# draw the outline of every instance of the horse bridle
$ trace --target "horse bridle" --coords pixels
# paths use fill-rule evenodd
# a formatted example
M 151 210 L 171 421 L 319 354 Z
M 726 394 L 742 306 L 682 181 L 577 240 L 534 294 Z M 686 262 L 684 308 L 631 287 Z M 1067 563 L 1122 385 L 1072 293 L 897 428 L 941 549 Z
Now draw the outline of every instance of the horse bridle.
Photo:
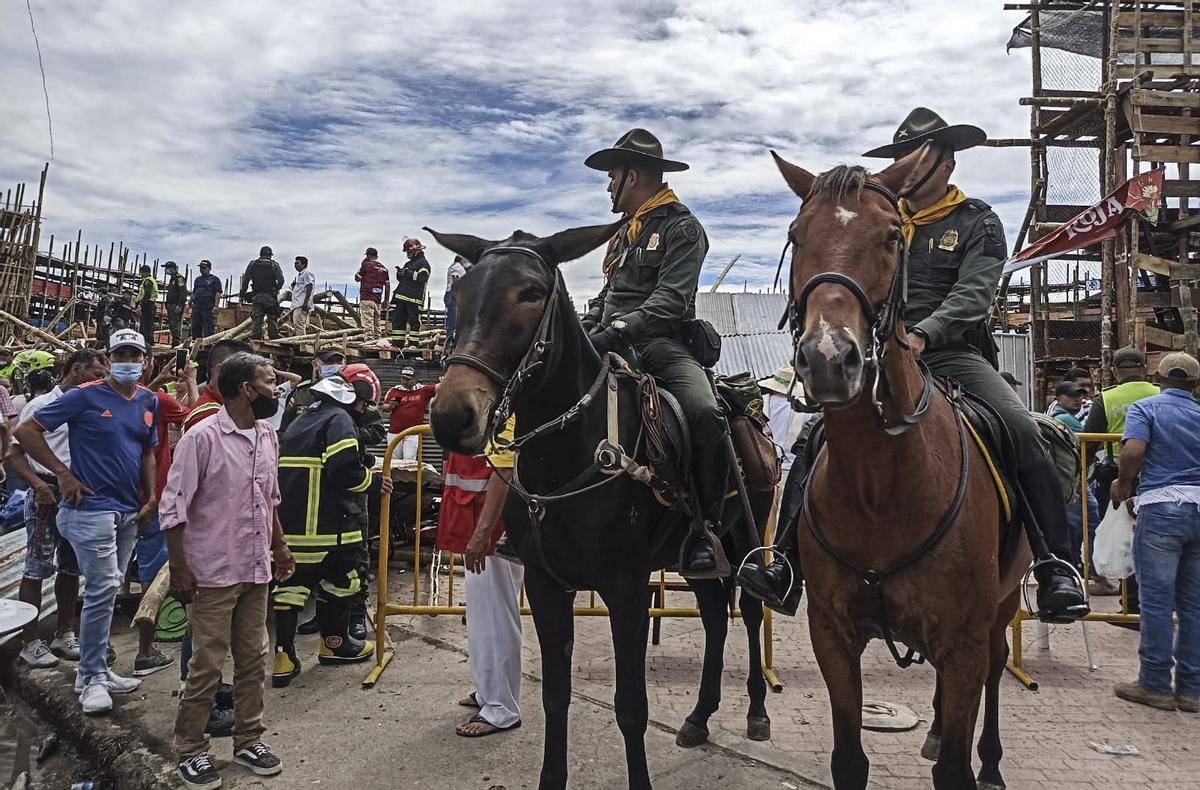
M 798 371 L 800 359 L 800 339 L 804 331 L 808 297 L 822 284 L 834 284 L 848 290 L 859 304 L 870 326 L 871 340 L 864 361 L 874 370 L 874 381 L 871 390 L 872 406 L 889 435 L 898 435 L 921 421 L 930 406 L 933 389 L 932 378 L 925 364 L 918 360 L 923 380 L 923 390 L 912 414 L 901 412 L 897 425 L 886 425 L 883 400 L 888 389 L 885 363 L 889 340 L 893 338 L 906 350 L 909 345 L 897 333 L 907 301 L 909 248 L 906 240 L 902 239 L 898 253 L 897 265 L 888 296 L 881 309 L 877 309 L 858 282 L 844 273 L 829 271 L 818 274 L 809 279 L 797 294 L 792 297 L 779 325 L 781 329 L 785 322 L 789 325 L 793 342 L 793 369 Z M 863 189 L 877 193 L 886 199 L 897 215 L 901 215 L 898 195 L 878 181 L 868 179 L 863 182 Z M 787 397 L 797 411 L 817 412 L 824 408 L 819 404 L 810 404 L 794 396 L 794 389 L 798 376 L 794 376 Z M 931 170 L 918 186 L 932 174 Z M 786 255 L 786 245 L 780 262 Z
M 467 353 L 455 352 L 445 357 L 443 364 L 447 367 L 452 364 L 461 364 L 473 368 L 501 387 L 501 392 L 489 417 L 489 435 L 495 439 L 503 429 L 512 411 L 512 401 L 531 377 L 545 365 L 547 352 L 553 347 L 552 324 L 563 288 L 561 273 L 536 250 L 528 247 L 507 245 L 490 248 L 480 256 L 479 262 L 491 255 L 508 253 L 524 255 L 535 260 L 552 274 L 552 286 L 543 313 L 533 339 L 520 360 L 512 375 L 507 377 L 483 360 Z M 514 440 L 511 444 L 516 445 L 519 440 Z M 520 437 L 522 441 L 530 437 Z

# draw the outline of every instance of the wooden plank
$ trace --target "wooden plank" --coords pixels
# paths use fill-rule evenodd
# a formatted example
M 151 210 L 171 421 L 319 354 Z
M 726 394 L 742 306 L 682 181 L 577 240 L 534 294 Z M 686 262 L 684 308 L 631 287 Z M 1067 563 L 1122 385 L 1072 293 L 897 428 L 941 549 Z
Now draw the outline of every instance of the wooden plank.
M 1117 38 L 1116 52 L 1124 54 L 1131 53 L 1182 54 L 1185 48 L 1183 38 L 1147 38 L 1143 37 L 1139 40 L 1131 38 Z
M 1200 197 L 1200 180 L 1178 180 L 1173 179 L 1164 181 L 1163 197 Z
M 1135 107 L 1133 121 L 1131 125 L 1134 131 L 1141 134 L 1148 133 L 1200 135 L 1200 117 L 1171 116 L 1146 113 L 1141 107 Z
M 1130 11 L 1120 11 L 1117 16 L 1117 24 L 1122 27 L 1133 27 L 1139 23 L 1144 27 L 1148 26 L 1163 27 L 1183 27 L 1184 21 L 1182 10 L 1143 10 L 1137 13 Z
M 1129 92 L 1130 99 L 1134 105 L 1147 106 L 1182 107 L 1200 108 L 1200 93 L 1173 92 L 1156 90 L 1134 89 Z
M 1173 232 L 1191 229 L 1200 226 L 1200 214 L 1196 214 L 1177 221 L 1171 224 L 1168 229 Z M 1195 184 L 1198 182 L 1188 182 L 1187 183 Z
M 1169 275 L 1172 279 L 1179 280 L 1200 280 L 1200 264 L 1172 263 L 1170 268 Z
M 1147 253 L 1137 252 L 1133 257 L 1133 265 L 1141 269 L 1166 276 L 1170 276 L 1171 267 L 1178 264 L 1171 260 L 1151 255 Z
M 1183 349 L 1184 343 L 1184 339 L 1183 335 L 1170 332 L 1156 327 L 1145 326 L 1145 338 L 1147 345 L 1152 344 L 1164 348 L 1176 351 Z
M 1200 147 L 1191 146 L 1145 145 L 1135 144 L 1133 159 L 1141 161 L 1172 163 L 1200 163 Z
M 1161 79 L 1178 76 L 1200 76 L 1200 65 L 1168 64 L 1123 64 L 1115 67 L 1113 72 L 1116 79 L 1121 80 L 1130 80 L 1144 73 L 1148 73 L 1153 77 Z

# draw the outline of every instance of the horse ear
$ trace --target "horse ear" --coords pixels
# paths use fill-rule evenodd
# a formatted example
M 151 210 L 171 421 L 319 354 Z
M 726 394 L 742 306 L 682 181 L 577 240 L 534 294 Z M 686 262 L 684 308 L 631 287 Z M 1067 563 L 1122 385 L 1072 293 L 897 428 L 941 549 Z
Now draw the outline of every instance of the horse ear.
M 431 234 L 440 245 L 461 256 L 474 264 L 488 248 L 499 245 L 499 241 L 491 241 L 475 236 L 463 234 L 445 234 L 437 232 L 428 227 L 422 228 Z
M 785 181 L 796 195 L 802 199 L 807 197 L 815 180 L 815 176 L 802 168 L 787 161 L 777 154 L 774 150 L 769 150 Z
M 563 231 L 541 240 L 538 245 L 547 261 L 557 264 L 576 259 L 607 243 L 628 220 L 624 218 L 611 224 L 576 228 Z
M 921 147 L 900 159 L 872 178 L 888 188 L 894 193 L 901 196 L 905 195 L 931 168 L 936 166 L 935 161 L 939 152 L 930 140 Z

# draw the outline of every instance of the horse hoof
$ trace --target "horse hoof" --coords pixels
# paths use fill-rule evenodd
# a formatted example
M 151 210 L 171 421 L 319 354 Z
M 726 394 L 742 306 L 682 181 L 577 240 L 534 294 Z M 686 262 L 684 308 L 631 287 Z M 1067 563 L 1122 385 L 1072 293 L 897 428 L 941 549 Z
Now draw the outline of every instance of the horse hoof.
M 709 734 L 707 729 L 703 728 L 685 720 L 678 732 L 676 738 L 676 744 L 683 748 L 692 748 L 700 745 L 706 742 Z
M 747 739 L 754 741 L 768 741 L 771 737 L 771 723 L 769 718 L 763 717 L 748 717 L 747 722 Z
M 940 753 L 940 746 L 941 740 L 940 736 L 929 733 L 921 749 L 921 757 L 927 760 L 934 762 L 938 760 Z

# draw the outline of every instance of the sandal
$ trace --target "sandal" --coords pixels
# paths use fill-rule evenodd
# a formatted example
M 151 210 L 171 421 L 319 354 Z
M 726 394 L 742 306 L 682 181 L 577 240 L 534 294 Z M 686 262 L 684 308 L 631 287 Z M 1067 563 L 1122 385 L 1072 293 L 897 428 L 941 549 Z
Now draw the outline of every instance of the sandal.
M 507 727 L 498 727 L 492 724 L 480 715 L 476 714 L 469 719 L 465 724 L 484 724 L 492 728 L 488 731 L 473 733 L 464 732 L 461 728 L 463 725 L 456 727 L 455 732 L 458 736 L 469 738 L 476 738 L 485 737 L 499 733 L 505 732 L 519 728 L 522 722 L 519 720 Z
M 473 691 L 468 695 L 456 703 L 460 706 L 467 707 L 479 708 L 483 707 L 479 703 L 475 691 Z

